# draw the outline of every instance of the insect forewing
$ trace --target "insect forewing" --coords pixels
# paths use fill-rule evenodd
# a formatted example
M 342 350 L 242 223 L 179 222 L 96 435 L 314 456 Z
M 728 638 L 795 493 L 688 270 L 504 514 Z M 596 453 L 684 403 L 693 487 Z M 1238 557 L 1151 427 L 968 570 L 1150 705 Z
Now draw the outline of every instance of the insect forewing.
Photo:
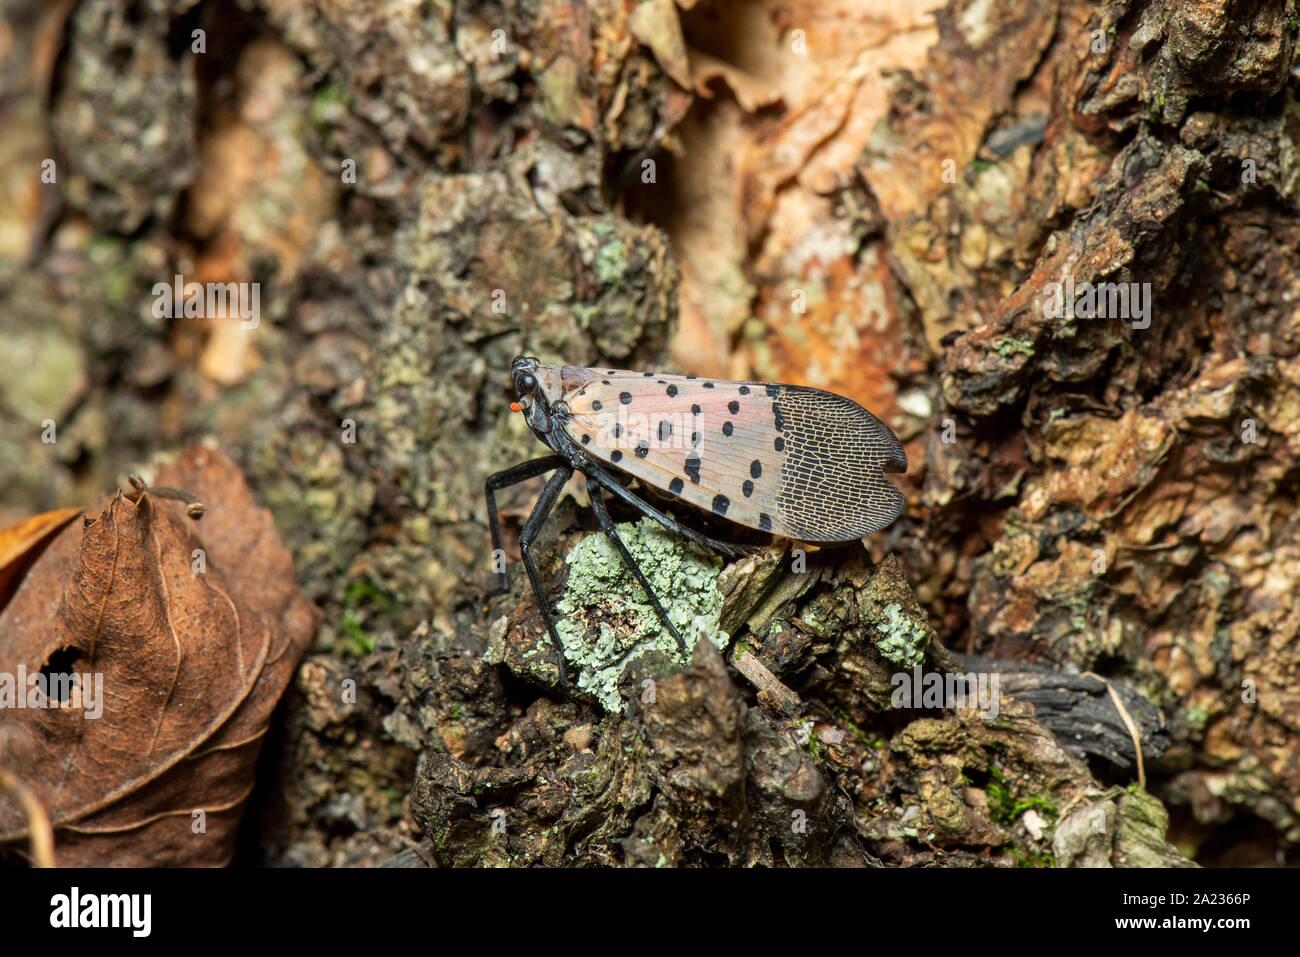
M 905 498 L 882 472 L 907 470 L 906 453 L 890 429 L 855 402 L 835 394 L 805 387 L 703 379 L 694 377 L 563 367 L 561 390 L 572 414 L 563 429 L 593 457 L 629 473 L 652 486 L 741 525 L 808 542 L 848 541 L 885 528 L 901 513 Z

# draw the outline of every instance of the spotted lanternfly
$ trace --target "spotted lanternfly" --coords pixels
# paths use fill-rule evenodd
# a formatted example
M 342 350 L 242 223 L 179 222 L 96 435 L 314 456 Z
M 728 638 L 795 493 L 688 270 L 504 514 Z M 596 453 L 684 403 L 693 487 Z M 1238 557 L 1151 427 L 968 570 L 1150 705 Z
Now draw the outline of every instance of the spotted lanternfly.
M 597 521 L 647 596 L 659 618 L 685 653 L 688 649 L 617 532 L 605 506 L 604 491 L 613 494 L 692 542 L 732 555 L 744 554 L 747 548 L 710 538 L 676 521 L 615 480 L 610 471 L 626 473 L 667 495 L 743 526 L 807 543 L 847 542 L 885 528 L 900 515 L 905 498 L 882 472 L 906 472 L 907 460 L 902 444 L 887 426 L 852 400 L 826 391 L 798 386 L 702 379 L 691 376 L 541 365 L 536 357 L 515 357 L 511 370 L 517 398 L 511 410 L 523 413 L 530 428 L 554 453 L 491 475 L 485 485 L 492 544 L 499 555 L 501 536 L 494 491 L 554 470 L 520 533 L 521 557 L 557 653 L 561 679 L 567 681 L 561 642 L 529 548 L 574 471 L 583 472 Z M 507 587 L 503 570 L 499 587 Z

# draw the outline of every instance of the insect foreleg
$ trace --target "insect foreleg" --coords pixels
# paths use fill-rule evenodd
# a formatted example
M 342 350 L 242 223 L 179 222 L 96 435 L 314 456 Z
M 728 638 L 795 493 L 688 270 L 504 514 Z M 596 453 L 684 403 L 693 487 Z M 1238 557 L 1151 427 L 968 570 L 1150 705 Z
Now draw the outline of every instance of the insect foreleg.
M 573 474 L 573 469 L 561 459 L 558 469 L 548 481 L 521 531 L 520 538 L 521 557 L 556 652 L 560 683 L 568 684 L 567 672 L 564 663 L 563 646 L 558 634 L 555 620 L 541 583 L 540 576 L 531 555 L 531 546 L 544 522 L 558 499 L 565 485 Z
M 494 557 L 503 554 L 499 518 L 494 492 L 529 479 L 565 465 L 565 459 L 557 454 L 528 461 L 491 475 L 486 479 L 485 488 L 488 520 Z M 498 587 L 489 594 L 499 594 L 508 588 L 507 576 L 502 565 Z
M 602 486 L 669 530 L 684 537 L 698 545 L 714 549 L 726 555 L 734 557 L 759 551 L 757 547 L 730 543 L 711 538 L 681 525 L 621 485 L 601 470 L 584 466 L 584 471 Z
M 648 581 L 618 534 L 617 529 L 606 509 L 600 484 L 596 479 L 588 477 L 587 487 L 593 510 L 602 530 L 618 551 L 625 565 L 637 580 L 665 628 L 672 634 L 684 656 L 688 654 L 689 650 L 684 639 L 670 620 Z

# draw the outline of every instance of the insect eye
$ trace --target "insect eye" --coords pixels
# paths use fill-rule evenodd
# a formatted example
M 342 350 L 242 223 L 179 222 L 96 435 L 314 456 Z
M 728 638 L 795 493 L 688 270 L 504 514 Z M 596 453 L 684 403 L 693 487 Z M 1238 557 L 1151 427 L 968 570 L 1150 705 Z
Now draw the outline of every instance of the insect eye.
M 525 374 L 520 381 L 520 385 L 523 391 L 530 392 L 537 388 L 537 380 L 532 374 Z

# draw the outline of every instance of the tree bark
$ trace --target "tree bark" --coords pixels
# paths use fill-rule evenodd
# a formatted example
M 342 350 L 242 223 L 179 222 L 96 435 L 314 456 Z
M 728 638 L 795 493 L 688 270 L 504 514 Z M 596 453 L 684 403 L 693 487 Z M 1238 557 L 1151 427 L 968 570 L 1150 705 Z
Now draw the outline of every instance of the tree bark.
M 424 12 L 363 2 L 83 0 L 11 4 L 4 24 L 17 54 L 0 73 L 6 203 L 0 222 L 0 472 L 7 519 L 95 498 L 156 454 L 206 436 L 234 453 L 275 517 L 305 590 L 326 616 L 286 704 L 279 745 L 246 822 L 245 863 L 1018 865 L 1246 864 L 1288 860 L 1300 838 L 1297 672 L 1300 448 L 1296 2 L 1044 1 L 869 4 L 836 14 L 815 3 L 431 3 Z M 805 383 L 850 395 L 892 425 L 909 452 L 905 516 L 861 547 L 794 554 L 785 544 L 723 568 L 715 581 L 727 654 L 702 641 L 686 666 L 649 655 L 622 678 L 622 712 L 558 687 L 537 650 L 545 632 L 509 542 L 511 591 L 494 599 L 482 488 L 486 475 L 541 452 L 510 406 L 508 363 L 519 352 L 557 362 Z M 260 283 L 257 328 L 203 316 L 158 316 L 153 288 L 179 274 L 190 281 Z M 927 673 L 1005 675 L 1000 710 L 897 707 L 893 678 L 915 665 Z M 565 593 L 566 555 L 594 529 L 575 483 L 539 543 L 553 601 Z M 536 482 L 502 494 L 508 537 L 527 515 Z M 589 626 L 629 627 L 629 608 L 611 601 L 583 608 Z M 1147 786 L 1133 788 L 1139 747 Z

